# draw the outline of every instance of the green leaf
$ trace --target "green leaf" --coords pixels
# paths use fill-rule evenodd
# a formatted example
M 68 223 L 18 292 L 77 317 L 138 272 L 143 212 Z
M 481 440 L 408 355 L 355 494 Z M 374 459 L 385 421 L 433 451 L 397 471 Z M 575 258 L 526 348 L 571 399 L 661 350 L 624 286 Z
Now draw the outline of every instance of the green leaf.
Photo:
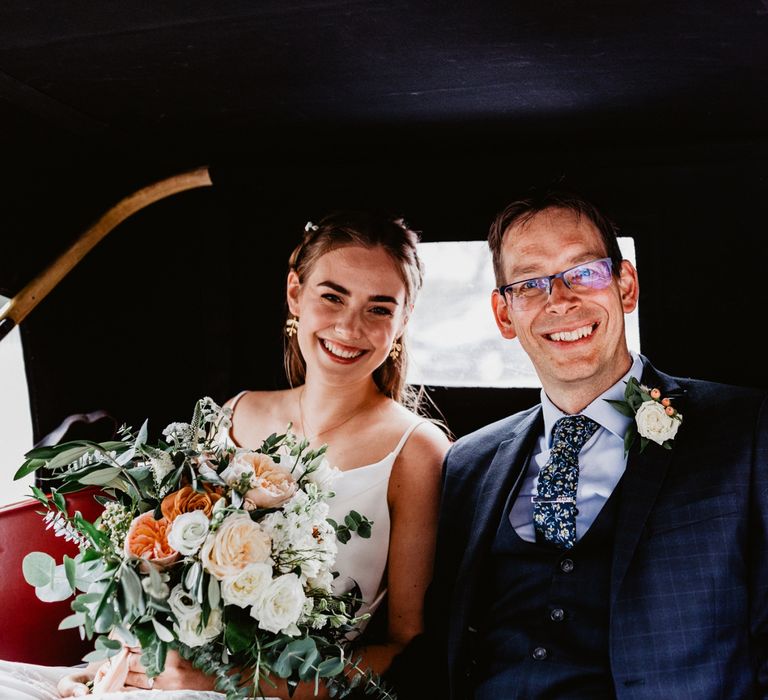
M 64 554 L 63 563 L 65 575 L 70 588 L 74 591 L 76 587 L 76 563 L 74 559 Z
M 122 643 L 118 640 L 103 636 L 101 636 L 96 639 L 95 646 L 96 649 L 106 649 L 115 650 L 119 651 L 122 647 Z
M 306 682 L 314 678 L 315 672 L 315 665 L 320 656 L 320 654 L 315 646 L 315 649 L 308 650 L 304 656 L 304 659 L 298 670 L 299 677 Z
M 371 537 L 372 529 L 370 523 L 364 522 L 359 524 L 357 531 L 358 536 L 366 539 Z
M 82 613 L 75 613 L 63 619 L 60 623 L 58 627 L 59 630 L 65 630 L 75 628 L 83 625 L 85 621 L 85 615 Z
M 52 470 L 67 466 L 79 459 L 91 450 L 92 448 L 88 446 L 78 446 L 63 451 L 47 463 L 47 468 Z
M 145 609 L 142 586 L 139 576 L 131 567 L 126 565 L 122 569 L 120 577 L 120 582 L 128 608 L 141 612 Z
M 32 473 L 46 464 L 44 459 L 33 459 L 35 458 L 26 460 L 16 472 L 13 478 L 14 480 L 18 480 Z
M 256 623 L 243 620 L 232 620 L 227 623 L 225 633 L 225 642 L 232 653 L 236 654 L 250 647 L 254 640 L 256 635 Z
M 318 665 L 317 672 L 320 677 L 332 677 L 341 673 L 345 667 L 345 662 L 340 658 L 330 658 L 323 661 Z
M 77 479 L 81 484 L 103 486 L 107 484 L 117 477 L 122 471 L 119 467 L 105 467 L 107 468 L 99 469 Z
M 55 567 L 55 572 L 51 582 L 44 586 L 35 588 L 35 593 L 38 598 L 44 602 L 56 602 L 64 600 L 73 595 L 74 591 L 70 586 L 65 574 L 63 564 Z
M 637 430 L 636 426 L 633 422 L 628 428 L 624 438 L 624 446 L 625 454 L 629 452 L 632 446 L 637 435 Z
M 51 493 L 53 502 L 60 511 L 66 513 L 66 502 L 63 496 L 56 490 L 52 488 Z
M 609 399 L 603 399 L 607 402 L 612 405 L 612 407 L 621 413 L 621 414 L 634 419 L 634 413 L 629 405 L 624 401 L 615 400 Z
M 340 543 L 345 544 L 349 542 L 351 538 L 351 534 L 349 529 L 341 527 L 336 531 L 337 539 Z
M 216 609 L 218 606 L 221 599 L 220 587 L 218 582 L 214 576 L 209 576 L 207 592 L 208 601 L 211 609 Z
M 165 642 L 173 642 L 174 638 L 173 633 L 166 627 L 160 623 L 153 617 L 151 620 L 152 624 L 159 639 Z
M 54 578 L 56 566 L 55 560 L 48 554 L 41 552 L 32 552 L 24 557 L 22 564 L 22 572 L 27 583 L 35 587 L 41 587 L 50 584 Z

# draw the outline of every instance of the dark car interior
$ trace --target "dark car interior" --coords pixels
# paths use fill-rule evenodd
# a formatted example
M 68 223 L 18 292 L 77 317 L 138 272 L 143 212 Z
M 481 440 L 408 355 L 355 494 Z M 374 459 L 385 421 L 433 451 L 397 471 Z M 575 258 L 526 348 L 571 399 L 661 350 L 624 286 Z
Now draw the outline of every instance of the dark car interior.
M 306 223 L 338 208 L 376 208 L 400 214 L 429 242 L 484 240 L 491 220 L 507 202 L 536 188 L 557 185 L 575 189 L 600 206 L 635 243 L 641 286 L 639 321 L 642 351 L 664 372 L 768 389 L 765 349 L 768 194 L 768 1 L 677 0 L 639 4 L 606 0 L 522 0 L 466 3 L 364 0 L 107 2 L 6 0 L 0 9 L 0 294 L 13 299 L 115 204 L 150 184 L 198 168 L 208 168 L 212 184 L 161 199 L 120 222 L 20 323 L 35 442 L 80 437 L 107 439 L 121 422 L 137 426 L 147 417 L 156 432 L 171 420 L 185 420 L 195 400 L 206 394 L 221 402 L 243 388 L 268 389 L 286 386 L 281 356 L 286 262 Z M 456 437 L 538 401 L 537 388 L 434 387 L 427 391 Z M 73 648 L 69 658 L 20 653 L 19 658 L 49 662 L 77 660 L 80 650 Z M 6 484 L 18 465 L 1 463 Z

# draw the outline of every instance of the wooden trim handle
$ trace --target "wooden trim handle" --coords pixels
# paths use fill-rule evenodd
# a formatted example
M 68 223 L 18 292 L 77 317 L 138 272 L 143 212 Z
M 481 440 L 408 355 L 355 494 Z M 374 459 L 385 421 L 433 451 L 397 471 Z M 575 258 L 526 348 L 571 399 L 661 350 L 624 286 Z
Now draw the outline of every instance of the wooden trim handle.
M 99 242 L 123 221 L 138 211 L 159 200 L 187 190 L 213 185 L 207 166 L 196 169 L 161 180 L 139 190 L 123 199 L 111 208 L 83 233 L 77 241 L 45 270 L 28 284 L 7 303 L 0 311 L 0 328 L 5 327 L 3 323 L 7 318 L 17 326 Z

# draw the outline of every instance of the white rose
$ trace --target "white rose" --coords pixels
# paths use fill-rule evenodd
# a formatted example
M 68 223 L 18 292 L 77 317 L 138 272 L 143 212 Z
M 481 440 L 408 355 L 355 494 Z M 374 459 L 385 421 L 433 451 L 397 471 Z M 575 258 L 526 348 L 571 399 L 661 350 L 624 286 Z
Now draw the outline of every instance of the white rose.
M 260 628 L 274 633 L 283 632 L 291 635 L 297 630 L 295 624 L 301 616 L 306 598 L 299 578 L 294 574 L 290 573 L 275 578 L 263 592 L 251 610 L 251 616 L 257 620 Z
M 658 401 L 650 400 L 641 404 L 635 416 L 638 432 L 642 436 L 661 445 L 667 440 L 674 438 L 681 422 L 678 417 L 674 417 L 667 415 L 664 407 Z
M 231 604 L 243 608 L 253 605 L 258 599 L 272 580 L 272 566 L 265 563 L 255 563 L 247 566 L 237 575 L 225 578 L 221 584 L 221 595 L 226 604 Z
M 324 491 L 328 491 L 332 490 L 333 483 L 341 476 L 342 472 L 337 468 L 332 466 L 326 458 L 322 458 L 317 468 L 307 474 L 307 480 L 317 485 L 320 490 Z
M 210 612 L 207 623 L 204 628 L 199 629 L 201 621 L 201 613 L 181 619 L 174 626 L 174 630 L 179 640 L 180 641 L 190 647 L 194 647 L 201 646 L 212 641 L 222 632 L 224 628 L 221 610 L 217 608 L 213 608 Z
M 169 545 L 174 549 L 184 555 L 192 555 L 196 553 L 205 541 L 209 530 L 209 520 L 201 509 L 183 513 L 174 519 L 167 537 Z
M 201 607 L 195 600 L 190 593 L 185 590 L 181 584 L 177 584 L 171 591 L 168 600 L 169 607 L 178 621 L 194 617 L 199 616 L 201 612 Z
M 308 586 L 313 589 L 319 589 L 331 593 L 334 579 L 332 572 L 328 570 L 319 571 L 317 575 L 313 577 L 309 577 L 307 581 Z

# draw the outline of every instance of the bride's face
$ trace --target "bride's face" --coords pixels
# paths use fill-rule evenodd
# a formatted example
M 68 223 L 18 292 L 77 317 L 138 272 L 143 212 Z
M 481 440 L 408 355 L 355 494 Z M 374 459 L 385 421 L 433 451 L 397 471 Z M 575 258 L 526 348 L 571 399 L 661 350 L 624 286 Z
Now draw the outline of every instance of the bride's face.
M 385 249 L 350 245 L 330 251 L 318 259 L 302 284 L 295 272 L 289 273 L 287 287 L 289 311 L 300 319 L 297 335 L 300 349 L 307 365 L 307 376 L 317 372 L 346 381 L 358 380 L 368 376 L 387 359 L 393 341 L 401 335 L 407 319 L 406 287 L 395 263 Z

